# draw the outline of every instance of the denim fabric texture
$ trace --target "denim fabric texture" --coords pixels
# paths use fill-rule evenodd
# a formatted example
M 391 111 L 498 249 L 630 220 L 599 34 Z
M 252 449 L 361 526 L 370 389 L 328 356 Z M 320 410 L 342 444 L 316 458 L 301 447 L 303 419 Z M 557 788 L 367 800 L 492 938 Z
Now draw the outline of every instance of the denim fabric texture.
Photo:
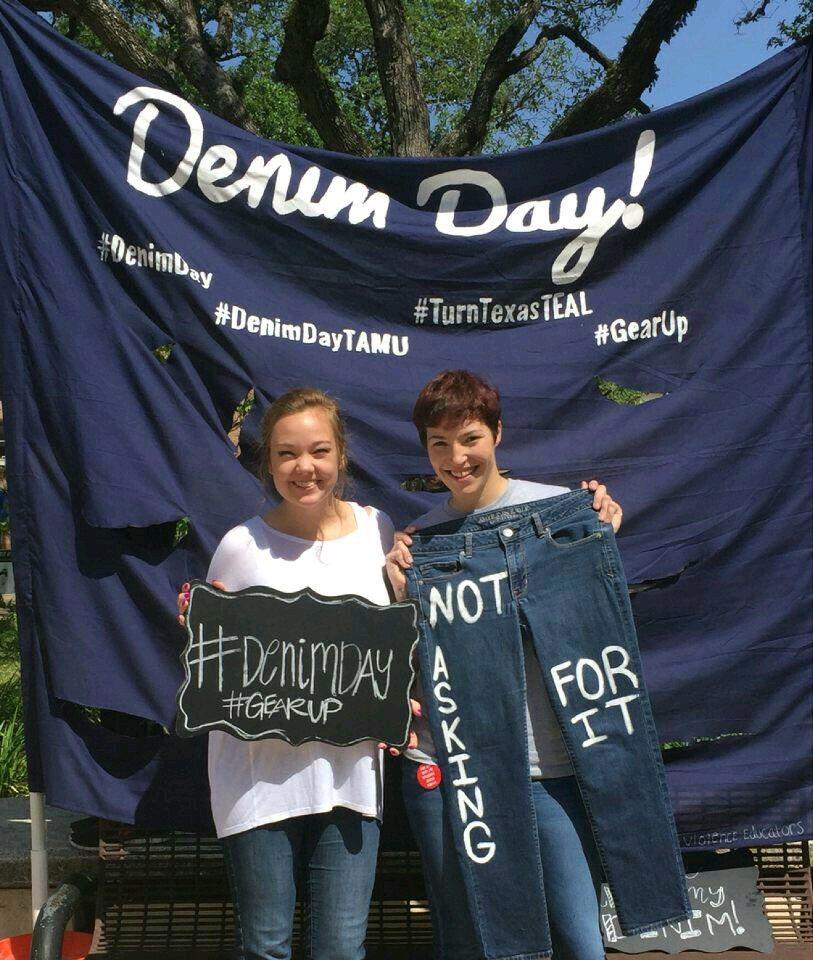
M 561 777 L 532 782 L 531 788 L 544 872 L 545 893 L 554 957 L 558 960 L 605 960 L 605 951 L 600 927 L 599 902 L 602 873 L 597 851 L 575 777 Z M 419 847 L 432 913 L 435 960 L 482 960 L 482 949 L 468 909 L 465 883 L 458 863 L 449 819 L 445 816 L 443 792 L 439 789 L 426 790 L 418 784 L 416 762 L 403 761 L 402 788 L 408 817 Z
M 442 771 L 445 808 L 467 894 L 470 913 L 486 960 L 527 960 L 552 953 L 542 863 L 528 762 L 522 634 L 526 630 L 533 642 L 547 691 L 571 760 L 603 871 L 614 897 L 621 928 L 627 936 L 689 916 L 685 879 L 657 737 L 643 678 L 626 583 L 611 525 L 599 522 L 589 491 L 581 491 L 478 514 L 412 534 L 413 564 L 407 572 L 409 593 L 420 605 L 420 665 L 427 711 Z
M 370 901 L 373 887 L 380 830 L 379 821 L 338 806 L 328 813 L 296 817 L 224 837 L 222 841 L 235 910 L 235 960 L 290 960 L 291 940 L 297 893 L 296 882 L 301 873 L 306 886 L 305 951 L 306 960 L 362 960 Z

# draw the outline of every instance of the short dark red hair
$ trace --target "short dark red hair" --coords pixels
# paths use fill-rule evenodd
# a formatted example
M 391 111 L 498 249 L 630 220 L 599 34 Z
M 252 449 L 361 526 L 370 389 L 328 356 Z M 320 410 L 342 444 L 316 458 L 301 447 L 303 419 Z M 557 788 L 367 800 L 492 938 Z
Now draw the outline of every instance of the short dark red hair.
M 477 375 L 465 370 L 445 370 L 437 375 L 425 385 L 419 394 L 413 410 L 412 418 L 424 447 L 427 442 L 427 428 L 447 421 L 456 425 L 471 420 L 478 420 L 486 424 L 496 439 L 501 413 L 500 397 L 497 389 Z

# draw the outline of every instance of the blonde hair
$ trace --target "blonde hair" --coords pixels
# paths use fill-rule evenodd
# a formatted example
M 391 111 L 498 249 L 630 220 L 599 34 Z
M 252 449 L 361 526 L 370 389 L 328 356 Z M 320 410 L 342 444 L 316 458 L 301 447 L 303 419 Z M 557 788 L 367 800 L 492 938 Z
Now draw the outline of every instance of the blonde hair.
M 282 418 L 313 408 L 321 409 L 325 412 L 331 425 L 337 449 L 339 476 L 335 492 L 340 495 L 346 482 L 348 466 L 346 429 L 337 402 L 325 392 L 316 388 L 300 387 L 288 391 L 274 400 L 265 412 L 262 420 L 260 444 L 260 476 L 266 485 L 274 486 L 270 470 L 271 438 L 274 427 Z

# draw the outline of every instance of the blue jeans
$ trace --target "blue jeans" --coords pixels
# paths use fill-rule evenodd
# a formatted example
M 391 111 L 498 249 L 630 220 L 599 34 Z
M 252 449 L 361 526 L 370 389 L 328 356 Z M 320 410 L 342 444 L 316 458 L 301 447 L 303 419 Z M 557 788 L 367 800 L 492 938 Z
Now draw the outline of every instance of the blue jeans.
M 627 936 L 689 916 L 686 885 L 658 742 L 643 677 L 626 584 L 611 526 L 599 522 L 587 491 L 576 491 L 556 497 L 474 515 L 413 534 L 413 565 L 407 572 L 409 594 L 418 600 L 421 639 L 419 651 L 426 710 L 442 771 L 445 808 L 466 890 L 470 914 L 486 960 L 529 960 L 550 955 L 552 949 L 537 823 L 528 766 L 522 633 L 530 636 L 585 806 L 603 871 L 618 907 L 619 925 Z
M 574 776 L 532 782 L 531 786 L 543 868 L 545 894 L 554 960 L 604 960 L 605 952 L 599 922 L 599 900 L 601 884 L 601 865 L 584 808 Z M 453 839 L 444 810 L 444 799 L 441 789 L 425 790 L 417 783 L 417 764 L 404 760 L 402 786 L 407 815 L 420 850 L 433 922 L 435 960 L 482 960 L 483 954 L 467 906 L 465 884 L 457 861 Z
M 375 873 L 380 827 L 379 821 L 338 806 L 328 813 L 298 817 L 232 835 L 222 840 L 235 909 L 235 954 L 238 960 L 290 960 L 297 877 L 303 869 L 306 886 L 305 948 L 307 960 L 363 960 L 364 942 Z

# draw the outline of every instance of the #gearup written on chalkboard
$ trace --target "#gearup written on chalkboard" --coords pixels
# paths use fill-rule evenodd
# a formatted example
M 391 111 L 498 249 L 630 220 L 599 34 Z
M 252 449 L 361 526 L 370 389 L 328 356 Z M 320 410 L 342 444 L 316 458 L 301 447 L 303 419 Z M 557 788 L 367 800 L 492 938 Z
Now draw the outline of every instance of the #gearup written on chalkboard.
M 346 746 L 368 739 L 403 747 L 407 743 L 411 714 L 408 694 L 414 678 L 412 655 L 418 640 L 415 609 L 411 601 L 381 607 L 356 596 L 324 597 L 308 589 L 290 595 L 265 587 L 251 587 L 231 594 L 200 582 L 193 582 L 186 617 L 188 640 L 182 659 L 185 677 L 178 694 L 177 733 L 187 737 L 217 728 L 242 739 L 281 738 L 294 745 L 315 740 Z

